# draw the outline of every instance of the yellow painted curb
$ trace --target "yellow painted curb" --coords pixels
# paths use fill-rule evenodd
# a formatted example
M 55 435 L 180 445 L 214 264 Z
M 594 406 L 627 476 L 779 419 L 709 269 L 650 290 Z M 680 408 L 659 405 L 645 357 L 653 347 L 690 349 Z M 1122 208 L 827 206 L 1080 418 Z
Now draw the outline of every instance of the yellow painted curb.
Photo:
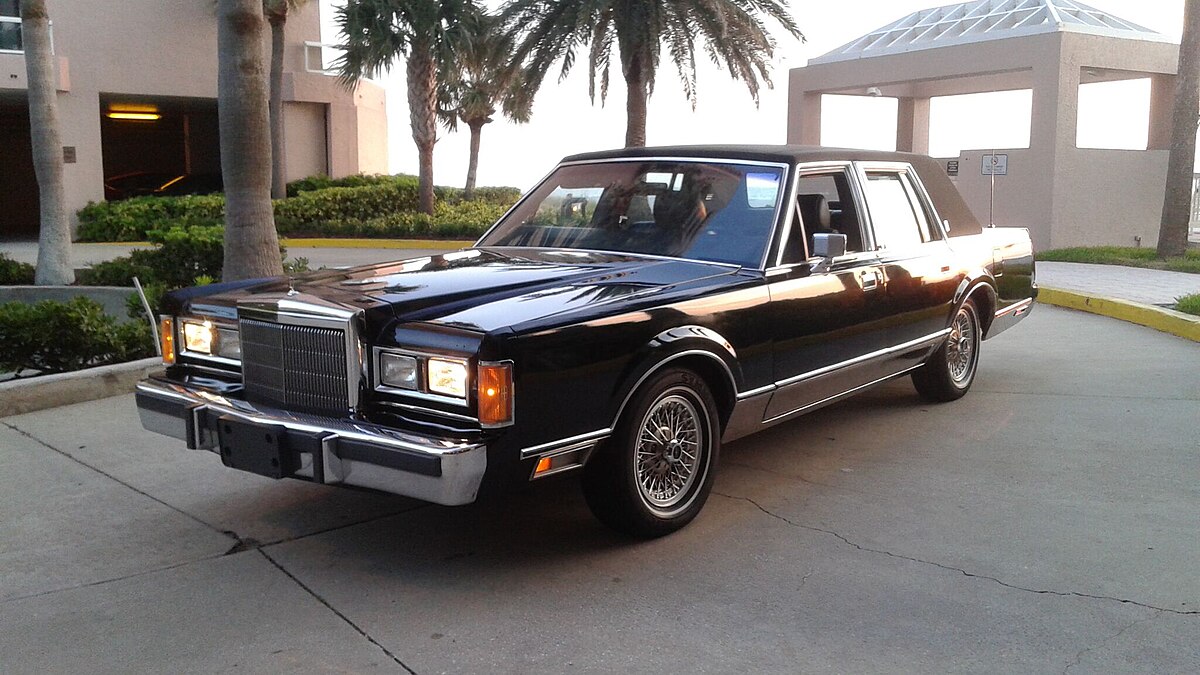
M 1087 295 L 1059 289 L 1040 287 L 1037 298 L 1039 302 L 1105 316 L 1152 328 L 1200 343 L 1200 317 L 1156 306 L 1111 298 Z
M 402 239 L 320 238 L 283 238 L 280 243 L 289 248 L 364 248 L 387 249 L 457 249 L 471 246 L 475 241 L 453 240 L 424 240 Z

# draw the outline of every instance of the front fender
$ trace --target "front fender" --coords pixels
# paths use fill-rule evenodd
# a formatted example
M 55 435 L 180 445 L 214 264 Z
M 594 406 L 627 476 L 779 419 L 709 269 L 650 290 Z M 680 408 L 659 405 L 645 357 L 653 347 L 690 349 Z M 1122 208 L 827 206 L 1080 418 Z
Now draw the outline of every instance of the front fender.
M 671 364 L 694 359 L 719 402 L 731 403 L 742 385 L 743 377 L 736 351 L 730 342 L 714 330 L 703 326 L 689 325 L 677 327 L 661 332 L 637 350 L 622 373 L 610 413 L 614 428 L 629 401 L 640 386 L 655 373 Z

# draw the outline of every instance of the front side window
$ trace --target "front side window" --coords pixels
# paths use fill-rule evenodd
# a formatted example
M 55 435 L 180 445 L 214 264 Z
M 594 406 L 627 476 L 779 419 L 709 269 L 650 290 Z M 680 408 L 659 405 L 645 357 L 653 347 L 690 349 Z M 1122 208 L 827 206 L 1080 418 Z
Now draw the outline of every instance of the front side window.
M 870 212 L 876 243 L 880 248 L 894 250 L 906 248 L 935 239 L 933 229 L 922 205 L 903 172 L 868 172 L 865 189 L 867 205 Z
M 0 0 L 0 51 L 23 51 L 23 46 L 21 35 L 20 7 L 19 0 Z
M 844 169 L 838 170 L 807 173 L 800 176 L 797 182 L 796 211 L 788 241 L 784 248 L 782 264 L 790 264 L 802 261 L 813 251 L 815 234 L 845 234 L 847 239 L 847 253 L 862 252 L 863 246 L 860 225 L 848 176 Z
M 694 161 L 645 160 L 604 162 L 562 166 L 537 187 L 524 201 L 479 242 L 479 246 L 547 247 L 651 254 L 758 267 L 769 242 L 782 191 L 785 167 Z

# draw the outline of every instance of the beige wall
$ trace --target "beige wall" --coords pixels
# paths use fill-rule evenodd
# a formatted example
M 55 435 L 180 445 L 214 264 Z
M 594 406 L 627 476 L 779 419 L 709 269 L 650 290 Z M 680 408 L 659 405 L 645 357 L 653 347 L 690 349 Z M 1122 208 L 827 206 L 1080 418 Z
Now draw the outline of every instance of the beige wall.
M 60 93 L 58 103 L 64 145 L 76 147 L 77 163 L 65 165 L 67 206 L 72 214 L 86 203 L 103 199 L 103 169 L 101 153 L 101 99 L 159 102 L 214 101 L 217 95 L 216 4 L 210 0 L 47 0 L 53 23 L 55 49 L 60 61 Z M 285 88 L 289 179 L 319 173 L 385 172 L 387 142 L 383 90 L 370 82 L 353 91 L 338 86 L 335 77 L 304 72 L 305 41 L 320 41 L 318 2 L 310 2 L 291 12 L 286 28 L 285 77 L 307 82 L 307 86 Z M 26 90 L 24 56 L 0 53 L 0 96 L 8 89 L 17 95 Z M 200 138 L 215 141 L 215 135 L 205 131 Z
M 1142 246 L 1155 246 L 1165 180 L 1169 117 L 1178 45 L 1064 32 L 1056 32 L 794 68 L 789 75 L 788 143 L 817 144 L 820 139 L 820 97 L 822 93 L 865 95 L 868 86 L 900 99 L 898 147 L 927 148 L 928 97 L 1016 89 L 1032 89 L 1030 148 L 996 150 L 1008 154 L 1008 175 L 996 177 L 993 211 L 996 224 L 1029 227 L 1036 248 L 1109 244 L 1132 245 L 1138 236 Z M 1121 78 L 1150 76 L 1153 87 L 1148 151 L 1093 150 L 1075 148 L 1080 81 Z M 954 180 L 980 222 L 988 222 L 990 179 L 979 171 L 983 150 L 968 150 L 959 155 L 960 173 Z

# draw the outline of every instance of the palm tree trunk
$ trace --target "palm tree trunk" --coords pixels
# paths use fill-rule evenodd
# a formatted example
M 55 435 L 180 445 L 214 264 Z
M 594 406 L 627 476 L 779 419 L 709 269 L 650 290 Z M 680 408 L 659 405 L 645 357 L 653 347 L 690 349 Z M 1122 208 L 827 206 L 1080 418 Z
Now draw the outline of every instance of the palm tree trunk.
M 281 199 L 286 197 L 286 153 L 282 93 L 282 84 L 285 28 L 287 16 L 288 2 L 282 1 L 270 15 L 271 44 L 269 109 L 272 157 L 272 174 L 271 195 L 272 199 Z
M 408 96 L 412 137 L 418 149 L 419 161 L 419 211 L 432 216 L 434 201 L 433 164 L 433 152 L 436 141 L 437 79 L 437 65 L 432 44 L 424 40 L 414 40 L 407 63 Z
M 68 285 L 74 282 L 74 272 L 70 261 L 71 235 L 65 212 L 63 160 L 57 113 L 57 89 L 50 34 L 50 22 L 45 0 L 23 0 L 20 7 L 22 38 L 26 62 L 33 162 L 39 191 L 40 211 L 39 245 L 35 281 L 39 285 Z
M 473 199 L 476 185 L 480 146 L 481 132 L 483 125 L 486 123 L 482 121 L 468 121 L 471 135 L 470 140 L 469 163 L 463 197 L 467 200 Z
M 624 70 L 624 74 L 627 87 L 627 129 L 625 147 L 644 147 L 646 143 L 646 137 L 648 90 L 647 79 L 642 66 L 642 60 L 640 54 L 633 54 Z
M 268 109 L 268 83 L 263 61 L 264 22 L 261 0 L 218 0 L 218 103 L 221 163 L 226 197 L 223 277 L 225 281 L 283 275 L 282 265 L 270 198 L 271 156 Z
M 1157 249 L 1158 258 L 1183 256 L 1186 251 L 1191 207 L 1197 125 L 1200 120 L 1200 0 L 1188 0 L 1185 4 L 1184 29 L 1180 46 L 1166 186 Z

